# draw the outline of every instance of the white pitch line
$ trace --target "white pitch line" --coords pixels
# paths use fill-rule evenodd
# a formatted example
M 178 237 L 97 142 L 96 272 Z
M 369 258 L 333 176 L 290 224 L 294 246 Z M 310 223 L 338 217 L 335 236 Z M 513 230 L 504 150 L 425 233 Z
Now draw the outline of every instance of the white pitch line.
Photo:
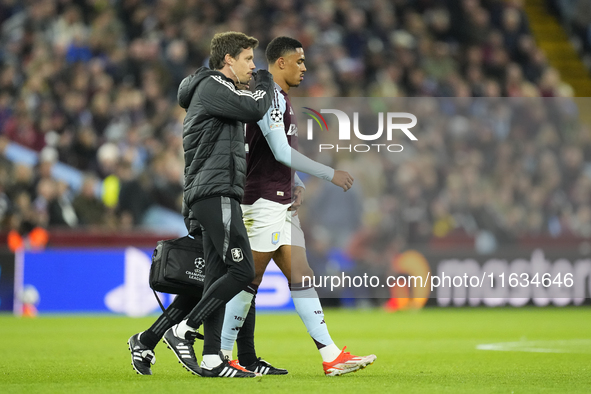
M 476 345 L 476 349 L 480 350 L 499 351 L 535 352 L 536 353 L 591 353 L 591 339 L 575 339 L 571 340 L 558 340 L 536 341 L 527 341 L 507 342 L 483 344 Z

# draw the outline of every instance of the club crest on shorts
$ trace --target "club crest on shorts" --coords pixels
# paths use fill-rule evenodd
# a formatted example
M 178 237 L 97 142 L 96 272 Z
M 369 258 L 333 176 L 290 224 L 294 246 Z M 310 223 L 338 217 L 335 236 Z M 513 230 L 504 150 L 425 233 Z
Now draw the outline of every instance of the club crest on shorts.
M 243 260 L 243 254 L 241 249 L 239 248 L 233 248 L 235 249 L 231 249 L 232 258 L 235 262 L 239 262 Z
M 278 244 L 280 237 L 280 232 L 273 232 L 272 235 L 272 244 L 274 245 Z

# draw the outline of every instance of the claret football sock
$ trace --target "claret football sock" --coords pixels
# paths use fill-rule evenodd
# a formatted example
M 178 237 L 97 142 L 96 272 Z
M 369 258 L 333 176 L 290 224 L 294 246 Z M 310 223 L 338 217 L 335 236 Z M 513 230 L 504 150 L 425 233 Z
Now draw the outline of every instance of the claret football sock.
M 303 288 L 294 284 L 290 286 L 292 298 L 297 312 L 306 327 L 309 334 L 315 342 L 324 361 L 332 361 L 340 354 L 340 350 L 334 343 L 328 331 L 327 325 L 324 320 L 324 313 L 315 288 Z

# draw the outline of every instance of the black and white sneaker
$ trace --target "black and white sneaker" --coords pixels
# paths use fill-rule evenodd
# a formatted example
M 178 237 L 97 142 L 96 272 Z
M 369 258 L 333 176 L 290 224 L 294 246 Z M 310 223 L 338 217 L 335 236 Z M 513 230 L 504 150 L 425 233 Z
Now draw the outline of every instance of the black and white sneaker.
M 155 364 L 156 358 L 153 350 L 147 347 L 141 343 L 140 338 L 141 333 L 138 333 L 129 338 L 128 342 L 128 347 L 131 353 L 131 357 L 132 365 L 137 374 L 144 375 L 152 375 L 151 365 Z
M 250 365 L 243 367 L 246 369 L 255 373 L 263 375 L 285 375 L 289 372 L 285 369 L 277 368 L 273 366 L 269 363 L 259 357 L 256 362 Z
M 250 378 L 260 376 L 260 374 L 249 371 L 240 365 L 237 360 L 231 360 L 226 357 L 222 357 L 221 352 L 220 355 L 222 362 L 219 366 L 209 369 L 202 364 L 201 368 L 201 372 L 200 376 L 205 377 L 215 377 L 238 378 Z
M 185 338 L 181 338 L 175 335 L 174 326 L 166 331 L 163 337 L 163 340 L 167 347 L 172 350 L 181 364 L 190 372 L 194 374 L 201 375 L 201 369 L 198 363 L 193 347 L 195 340 L 198 336 L 196 332 L 192 331 L 188 331 L 185 335 Z

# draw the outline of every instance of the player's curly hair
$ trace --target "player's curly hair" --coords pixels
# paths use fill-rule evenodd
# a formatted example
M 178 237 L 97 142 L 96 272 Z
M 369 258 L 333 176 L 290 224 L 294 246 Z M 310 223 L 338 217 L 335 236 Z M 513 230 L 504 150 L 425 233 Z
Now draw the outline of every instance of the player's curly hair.
M 212 38 L 209 62 L 209 68 L 215 70 L 219 70 L 223 68 L 225 63 L 224 59 L 226 54 L 229 54 L 232 58 L 237 58 L 243 49 L 253 48 L 254 49 L 258 46 L 259 42 L 256 38 L 252 37 L 240 32 L 234 32 L 230 32 L 218 33 Z
M 268 63 L 271 64 L 275 63 L 279 58 L 290 52 L 296 51 L 297 48 L 303 48 L 303 45 L 297 40 L 289 37 L 281 36 L 273 39 L 268 45 L 265 53 Z

